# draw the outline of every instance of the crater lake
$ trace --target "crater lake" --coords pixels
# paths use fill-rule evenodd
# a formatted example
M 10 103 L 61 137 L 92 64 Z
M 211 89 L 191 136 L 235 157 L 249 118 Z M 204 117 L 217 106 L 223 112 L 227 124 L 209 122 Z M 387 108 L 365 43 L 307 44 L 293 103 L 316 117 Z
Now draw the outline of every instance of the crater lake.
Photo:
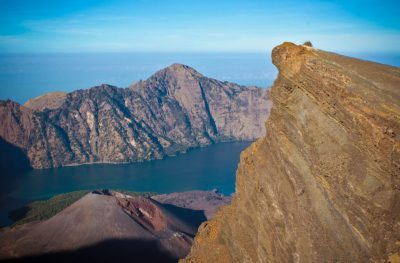
M 36 200 L 47 199 L 57 194 L 80 190 L 111 189 L 119 189 L 144 192 L 171 193 L 192 190 L 206 190 L 217 189 L 222 193 L 226 195 L 232 194 L 235 190 L 235 174 L 239 161 L 241 151 L 249 146 L 250 142 L 227 142 L 190 150 L 184 154 L 159 160 L 127 164 L 95 164 L 47 169 L 30 170 L 22 173 L 3 172 L 0 197 L 0 225 L 4 226 L 14 223 L 8 216 L 10 212 Z

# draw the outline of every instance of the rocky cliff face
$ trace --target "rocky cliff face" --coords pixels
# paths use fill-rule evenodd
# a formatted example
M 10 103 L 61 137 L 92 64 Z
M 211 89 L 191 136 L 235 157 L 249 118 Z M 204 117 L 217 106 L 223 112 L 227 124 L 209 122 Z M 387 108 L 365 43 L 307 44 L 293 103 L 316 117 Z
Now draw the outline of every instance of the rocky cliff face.
M 242 153 L 237 175 L 236 192 L 232 205 L 221 210 L 214 218 L 200 227 L 190 254 L 184 262 L 400 262 L 400 69 L 370 62 L 362 61 L 285 42 L 272 50 L 273 63 L 279 68 L 279 75 L 271 91 L 273 107 L 266 125 L 267 137 L 258 140 Z
M 68 94 L 61 93 L 46 95 L 30 101 L 23 106 L 11 101 L 0 102 L 0 137 L 6 141 L 21 148 L 26 152 L 32 167 L 41 168 L 97 162 L 110 163 L 130 162 L 155 159 L 185 151 L 190 148 L 208 145 L 216 142 L 235 140 L 251 140 L 261 137 L 265 131 L 263 123 L 269 112 L 271 104 L 268 100 L 266 91 L 255 87 L 246 87 L 205 77 L 191 68 L 180 64 L 175 64 L 158 72 L 145 81 L 141 81 L 131 87 L 123 89 L 107 85 L 103 85 L 85 90 L 78 90 Z

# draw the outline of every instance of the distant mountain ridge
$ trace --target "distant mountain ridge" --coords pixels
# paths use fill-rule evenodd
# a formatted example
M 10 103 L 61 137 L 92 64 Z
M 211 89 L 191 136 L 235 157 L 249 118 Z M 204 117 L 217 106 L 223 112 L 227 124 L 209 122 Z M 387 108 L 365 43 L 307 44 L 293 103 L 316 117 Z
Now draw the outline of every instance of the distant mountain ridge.
M 190 148 L 209 145 L 216 142 L 242 140 L 253 140 L 262 136 L 265 131 L 264 122 L 268 115 L 271 104 L 266 90 L 255 87 L 246 87 L 205 77 L 190 67 L 179 64 L 174 64 L 159 71 L 145 81 L 140 81 L 126 89 L 105 84 L 85 90 L 79 90 L 66 94 L 45 95 L 30 101 L 23 106 L 13 101 L 0 101 L 0 137 L 9 143 L 22 149 L 26 154 L 33 168 L 44 168 L 89 163 L 122 163 L 156 159 L 182 152 Z

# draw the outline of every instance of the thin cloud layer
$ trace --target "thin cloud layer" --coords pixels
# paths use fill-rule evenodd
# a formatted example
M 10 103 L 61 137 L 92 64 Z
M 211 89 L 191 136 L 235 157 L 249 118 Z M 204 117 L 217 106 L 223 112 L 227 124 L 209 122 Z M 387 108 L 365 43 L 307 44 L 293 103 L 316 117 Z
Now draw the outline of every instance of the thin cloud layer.
M 400 6 L 394 1 L 354 1 L 350 3 L 343 1 L 213 1 L 206 0 L 193 2 L 171 0 L 163 1 L 93 1 L 73 1 L 56 5 L 50 1 L 35 1 L 36 5 L 29 4 L 28 1 L 8 1 L 2 1 L 4 7 L 0 13 L 0 52 L 153 52 L 265 52 L 283 41 L 288 40 L 298 42 L 310 40 L 319 48 L 342 52 L 362 51 L 381 52 L 400 52 L 400 32 L 398 19 L 394 9 Z

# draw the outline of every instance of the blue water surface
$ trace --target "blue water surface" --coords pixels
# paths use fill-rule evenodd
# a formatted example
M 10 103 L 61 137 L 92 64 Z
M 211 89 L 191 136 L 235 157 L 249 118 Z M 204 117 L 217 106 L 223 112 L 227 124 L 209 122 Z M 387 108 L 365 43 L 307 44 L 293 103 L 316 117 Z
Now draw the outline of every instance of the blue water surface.
M 0 186 L 0 226 L 12 223 L 8 217 L 9 212 L 35 200 L 46 199 L 57 194 L 79 190 L 93 189 L 123 189 L 132 191 L 166 193 L 198 189 L 203 190 L 219 189 L 222 193 L 229 195 L 235 191 L 235 174 L 241 152 L 251 143 L 247 142 L 230 142 L 228 143 L 221 143 L 202 148 L 190 150 L 188 153 L 159 160 L 128 164 L 96 164 L 37 170 L 32 170 L 18 174 L 2 174 Z

